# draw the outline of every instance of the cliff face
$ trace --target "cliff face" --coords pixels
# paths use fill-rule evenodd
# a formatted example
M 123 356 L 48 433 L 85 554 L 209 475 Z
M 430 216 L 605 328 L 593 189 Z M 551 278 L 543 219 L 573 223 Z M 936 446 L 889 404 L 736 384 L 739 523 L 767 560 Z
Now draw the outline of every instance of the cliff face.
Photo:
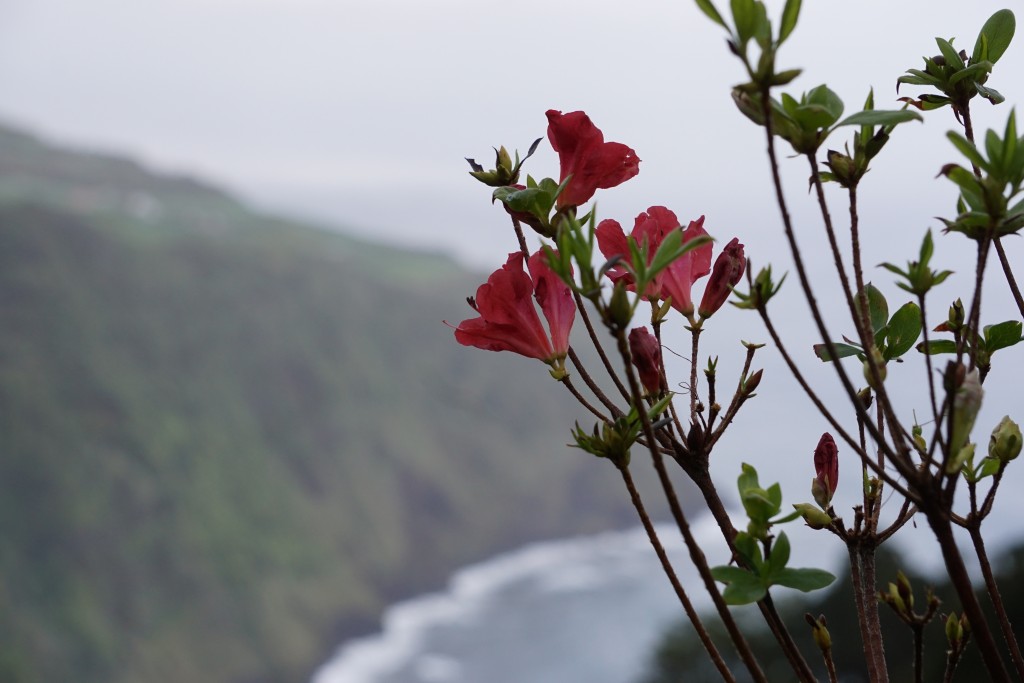
M 468 311 L 461 302 L 482 279 L 437 256 L 398 251 L 252 212 L 228 195 L 192 180 L 157 176 L 128 161 L 55 149 L 27 135 L 0 130 L 0 679 L 15 681 L 301 681 L 341 637 L 372 626 L 382 606 L 399 596 L 438 585 L 453 567 L 526 540 L 624 525 L 630 518 L 613 469 L 565 446 L 575 414 L 540 362 L 458 347 L 442 319 L 460 320 Z

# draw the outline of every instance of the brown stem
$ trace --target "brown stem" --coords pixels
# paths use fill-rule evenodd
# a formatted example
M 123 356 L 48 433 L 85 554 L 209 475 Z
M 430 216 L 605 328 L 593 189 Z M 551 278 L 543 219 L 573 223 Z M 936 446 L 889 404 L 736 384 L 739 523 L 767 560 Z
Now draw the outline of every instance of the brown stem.
M 956 544 L 949 519 L 942 511 L 942 504 L 934 500 L 926 499 L 927 507 L 922 508 L 940 546 L 947 572 L 960 600 L 962 608 L 970 624 L 972 635 L 976 640 L 986 668 L 993 683 L 1009 683 L 1010 679 L 1002 660 L 994 638 L 973 589 L 970 578 Z
M 875 568 L 875 540 L 869 536 L 861 539 L 852 539 L 848 547 L 851 565 L 851 575 L 865 657 L 868 670 L 868 678 L 871 683 L 886 683 L 888 679 L 878 608 Z
M 764 116 L 767 142 L 767 150 L 777 202 L 782 217 L 784 230 L 805 299 L 807 302 L 817 329 L 831 357 L 837 358 L 835 347 L 827 330 L 811 286 L 796 238 L 782 186 L 771 121 L 772 117 L 769 94 L 766 89 L 762 94 L 762 112 Z M 910 478 L 914 473 L 914 467 L 907 457 L 905 449 L 898 451 L 894 450 L 882 439 L 868 419 L 852 384 L 841 363 L 833 362 L 832 364 L 848 399 L 859 413 L 863 414 L 870 433 L 903 477 Z
M 899 423 L 885 389 L 880 367 L 871 351 L 874 346 L 874 337 L 870 325 L 866 325 L 861 312 L 853 298 L 830 215 L 816 159 L 813 154 L 806 154 L 811 170 L 811 181 L 814 187 L 833 257 L 850 314 L 865 352 L 866 361 L 873 385 L 878 388 L 875 391 L 877 403 L 884 413 L 888 422 L 894 445 L 900 451 L 906 450 Z M 855 205 L 851 204 L 852 216 L 856 216 Z
M 769 595 L 759 602 L 758 606 L 764 619 L 787 659 L 801 681 L 811 683 L 816 680 L 810 668 L 778 613 Z M 690 477 L 700 490 L 711 513 L 723 535 L 734 557 L 740 557 L 734 542 L 737 532 L 706 469 L 700 470 L 686 470 Z
M 691 348 L 690 387 L 689 386 L 690 398 L 690 414 L 691 424 L 697 421 L 697 370 L 699 343 L 699 337 L 701 330 L 698 326 L 691 328 L 691 335 L 692 339 Z
M 866 449 L 859 445 L 828 409 L 810 386 L 786 348 L 765 309 L 759 309 L 760 314 L 772 339 L 791 373 L 814 405 L 830 425 L 872 471 L 902 495 L 911 499 L 915 499 L 908 490 L 870 459 L 867 455 Z M 863 427 L 863 414 L 857 413 Z
M 1006 642 L 1019 677 L 1024 681 L 1024 659 L 1003 602 L 998 584 L 993 573 L 980 529 L 981 523 L 980 519 L 972 516 L 972 523 L 967 526 L 979 561 L 989 597 L 998 618 L 1003 637 Z
M 915 622 L 911 627 L 913 632 L 914 652 L 914 677 L 915 683 L 924 683 L 923 668 L 923 630 L 924 624 Z
M 735 679 L 707 631 L 678 578 L 644 506 L 627 466 L 618 467 L 628 491 L 632 502 L 640 518 L 649 540 L 677 596 L 708 654 L 724 681 L 735 683 Z
M 697 540 L 693 536 L 666 468 L 661 452 L 655 447 L 651 446 L 649 452 L 674 520 L 688 549 L 691 558 L 739 654 L 755 681 L 768 683 L 749 645 L 736 624 L 711 574 L 710 568 Z M 626 366 L 626 375 L 629 387 L 637 407 L 640 412 L 643 430 L 648 442 L 654 443 L 653 429 L 646 411 L 642 409 L 641 391 L 639 383 L 629 363 L 629 349 L 625 331 L 619 328 L 615 333 L 618 344 L 618 350 Z
M 1014 298 L 1021 316 L 1024 317 L 1024 299 L 1018 286 L 999 236 L 996 236 L 993 241 L 1003 272 Z

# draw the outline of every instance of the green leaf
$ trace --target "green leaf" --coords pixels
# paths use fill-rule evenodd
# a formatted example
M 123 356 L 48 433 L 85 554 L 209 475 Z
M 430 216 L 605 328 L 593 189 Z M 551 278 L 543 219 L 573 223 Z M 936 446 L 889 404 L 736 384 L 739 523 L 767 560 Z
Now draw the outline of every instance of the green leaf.
M 925 342 L 918 344 L 916 348 L 919 352 L 931 355 L 935 355 L 945 353 L 956 353 L 956 344 L 951 340 L 929 340 L 926 346 Z
M 954 131 L 949 131 L 946 136 L 957 148 L 962 153 L 975 165 L 985 170 L 989 170 L 988 164 L 977 149 L 974 144 L 958 133 Z
M 787 0 L 782 14 L 780 28 L 778 43 L 780 45 L 785 41 L 792 32 L 796 25 L 801 7 L 801 0 Z
M 745 562 L 756 570 L 760 572 L 764 563 L 760 547 L 756 539 L 748 533 L 741 532 L 736 535 L 734 542 L 737 551 Z
M 882 293 L 869 282 L 866 286 L 868 301 L 869 315 L 873 333 L 877 332 L 885 326 L 889 317 L 887 301 Z
M 903 355 L 913 347 L 921 333 L 922 327 L 921 311 L 916 303 L 908 302 L 893 315 L 887 326 L 887 344 L 883 355 L 886 361 L 892 360 Z
M 663 239 L 648 268 L 647 273 L 649 281 L 676 260 L 685 254 L 714 240 L 708 235 L 695 237 L 682 244 L 683 230 L 672 230 Z
M 855 113 L 836 124 L 836 127 L 850 125 L 895 125 L 900 123 L 914 120 L 923 121 L 923 117 L 919 113 L 904 109 L 902 110 L 866 110 Z
M 994 64 L 1003 55 L 1011 42 L 1015 31 L 1015 18 L 1013 12 L 1008 9 L 1003 9 L 994 13 L 986 22 L 982 28 L 974 48 L 971 62 L 975 62 L 986 59 Z M 987 44 L 987 50 L 983 50 L 983 35 Z
M 975 83 L 974 86 L 980 96 L 990 101 L 993 105 L 1001 103 L 1005 101 L 1005 97 L 995 89 Z
M 832 343 L 835 349 L 837 359 L 864 354 L 861 347 L 843 343 L 836 342 Z M 815 344 L 813 348 L 815 355 L 824 362 L 828 362 L 834 360 L 830 355 L 826 344 Z
M 978 479 L 993 475 L 999 470 L 1002 463 L 998 458 L 985 457 L 982 461 L 978 469 Z
M 825 588 L 835 581 L 835 576 L 829 572 L 820 569 L 804 568 L 787 568 L 772 577 L 772 584 L 784 586 L 806 592 Z
M 710 0 L 695 0 L 698 7 L 706 16 L 719 25 L 727 30 L 729 29 L 724 20 L 713 4 Z
M 983 61 L 967 67 L 959 71 L 949 78 L 948 84 L 951 86 L 967 79 L 984 80 L 991 71 L 993 66 L 991 62 Z
M 1007 321 L 996 325 L 986 326 L 982 329 L 985 341 L 985 347 L 990 353 L 1000 349 L 1007 348 L 1020 342 L 1022 335 L 1022 323 L 1019 321 Z
M 737 37 L 741 45 L 745 45 L 753 36 L 755 32 L 757 23 L 757 9 L 754 0 L 731 0 L 731 8 L 736 29 Z
M 937 37 L 935 40 L 946 63 L 947 68 L 956 71 L 963 69 L 963 61 L 956 50 L 951 43 L 941 38 Z
M 786 534 L 782 532 L 775 541 L 771 548 L 771 552 L 768 558 L 767 573 L 769 580 L 784 570 L 789 560 L 791 552 L 791 548 L 790 543 Z
M 730 574 L 728 581 L 722 580 L 728 585 L 721 595 L 728 605 L 742 605 L 754 603 L 762 599 L 767 594 L 767 587 L 765 581 L 760 577 L 750 572 L 742 570 L 743 574 Z M 712 571 L 713 577 L 715 572 L 718 568 L 714 568 Z
M 755 576 L 750 571 L 734 565 L 713 566 L 710 570 L 712 577 L 717 581 L 724 583 L 730 583 L 739 580 L 743 580 L 745 576 Z

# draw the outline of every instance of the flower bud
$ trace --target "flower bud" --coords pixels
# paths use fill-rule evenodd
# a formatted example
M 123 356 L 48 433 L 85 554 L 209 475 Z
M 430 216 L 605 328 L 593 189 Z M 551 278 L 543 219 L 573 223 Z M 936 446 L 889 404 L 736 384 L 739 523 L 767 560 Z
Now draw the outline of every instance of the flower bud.
M 956 474 L 961 470 L 966 462 L 972 461 L 975 451 L 975 443 L 968 443 L 961 448 L 950 458 L 946 465 L 946 472 L 949 474 Z
M 807 525 L 813 529 L 821 529 L 826 528 L 832 524 L 832 520 L 831 516 L 814 506 L 808 503 L 801 503 L 799 504 L 793 504 L 794 509 L 798 511 Z
M 748 398 L 754 395 L 752 394 L 760 384 L 763 374 L 763 369 L 759 369 L 746 378 L 742 387 L 743 395 Z
M 518 170 L 506 148 L 503 146 L 495 150 L 496 155 L 495 166 L 493 170 L 487 171 L 473 159 L 466 158 L 472 169 L 470 175 L 488 186 L 499 187 L 514 185 L 518 179 Z
M 872 346 L 870 350 L 871 357 L 877 367 L 879 379 L 882 382 L 886 381 L 887 373 L 886 363 L 880 351 L 877 347 Z M 881 387 L 875 385 L 873 374 L 869 363 L 866 360 L 863 365 L 863 373 L 865 380 L 871 388 L 880 391 Z
M 633 364 L 636 368 L 643 385 L 649 395 L 656 396 L 661 393 L 661 368 L 662 362 L 660 346 L 656 337 L 650 333 L 646 327 L 639 327 L 630 331 L 628 339 Z
M 959 649 L 963 638 L 964 632 L 963 626 L 960 621 L 955 612 L 952 612 L 946 620 L 945 631 L 948 642 L 951 648 L 955 650 Z
M 1022 434 L 1019 426 L 1007 416 L 1004 416 L 992 433 L 990 438 L 989 449 L 989 457 L 996 458 L 1005 463 L 1014 459 L 1020 454 L 1022 446 Z
M 832 643 L 826 620 L 823 614 L 816 619 L 810 614 L 806 612 L 805 619 L 812 629 L 812 636 L 815 643 L 822 652 L 826 653 L 831 649 Z
M 621 329 L 627 327 L 632 317 L 632 306 L 629 300 L 625 283 L 620 280 L 614 284 L 611 296 L 606 311 L 606 322 L 614 329 Z
M 956 388 L 952 406 L 953 418 L 949 447 L 950 454 L 957 454 L 967 443 L 982 402 L 984 392 L 980 383 L 979 370 L 975 368 L 966 373 L 961 384 Z
M 833 438 L 827 431 L 821 437 L 814 453 L 814 464 L 816 472 L 816 476 L 812 485 L 812 494 L 815 500 L 822 509 L 827 509 L 830 502 L 835 492 L 838 479 L 838 450 Z
M 957 299 L 949 308 L 947 327 L 949 331 L 955 332 L 959 330 L 963 327 L 965 320 L 965 312 L 963 304 L 961 300 Z
M 709 318 L 724 304 L 732 290 L 739 282 L 742 277 L 746 264 L 743 245 L 739 243 L 737 238 L 733 238 L 726 246 L 717 258 L 699 307 L 698 312 L 702 318 Z

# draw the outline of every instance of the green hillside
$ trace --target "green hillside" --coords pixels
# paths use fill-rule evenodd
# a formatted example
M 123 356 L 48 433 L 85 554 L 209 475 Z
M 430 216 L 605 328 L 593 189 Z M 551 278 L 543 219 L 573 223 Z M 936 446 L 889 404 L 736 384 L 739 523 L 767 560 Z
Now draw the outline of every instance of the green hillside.
M 226 194 L 191 180 L 155 175 L 127 160 L 58 150 L 20 133 L 0 129 L 0 680 L 23 682 L 302 681 L 341 638 L 372 627 L 382 606 L 399 596 L 438 585 L 453 567 L 528 539 L 620 526 L 632 520 L 613 470 L 564 447 L 573 414 L 540 362 L 458 347 L 441 321 L 465 316 L 464 298 L 480 281 L 443 258 L 370 245 L 333 233 L 255 214 Z

